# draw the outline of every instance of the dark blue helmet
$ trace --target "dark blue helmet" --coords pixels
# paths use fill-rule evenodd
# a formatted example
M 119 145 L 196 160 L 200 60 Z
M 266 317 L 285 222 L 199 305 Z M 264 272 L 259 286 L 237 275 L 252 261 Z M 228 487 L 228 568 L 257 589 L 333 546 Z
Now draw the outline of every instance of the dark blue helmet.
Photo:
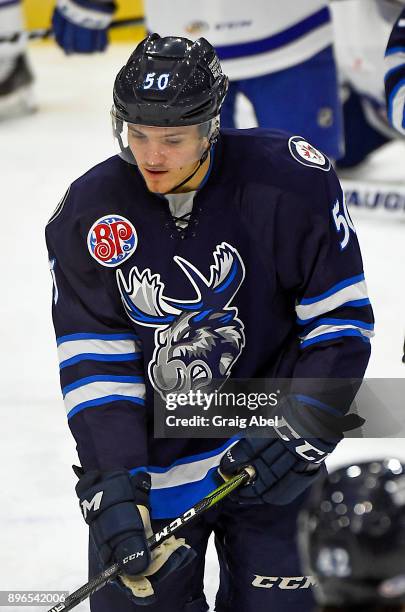
M 354 464 L 336 471 L 315 484 L 305 506 L 300 513 L 298 535 L 301 556 L 305 573 L 313 575 L 319 585 L 313 592 L 318 603 L 324 606 L 388 605 L 397 605 L 405 603 L 405 465 L 397 459 Z
M 114 86 L 114 112 L 117 119 L 132 123 L 153 126 L 186 126 L 204 123 L 218 116 L 228 88 L 228 79 L 223 73 L 215 50 L 206 39 L 200 38 L 195 42 L 179 37 L 161 37 L 157 34 L 152 34 L 140 43 L 130 57 L 127 63 L 117 75 Z

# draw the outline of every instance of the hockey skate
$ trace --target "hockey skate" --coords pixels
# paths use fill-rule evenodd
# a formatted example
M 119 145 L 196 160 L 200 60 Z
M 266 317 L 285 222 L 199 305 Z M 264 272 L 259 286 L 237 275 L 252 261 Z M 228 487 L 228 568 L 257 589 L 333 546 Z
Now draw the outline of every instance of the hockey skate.
M 3 77 L 0 82 L 0 121 L 33 113 L 38 109 L 33 95 L 33 85 L 34 77 L 29 65 L 25 54 L 21 54 L 15 58 L 0 60 L 0 73 L 3 73 Z

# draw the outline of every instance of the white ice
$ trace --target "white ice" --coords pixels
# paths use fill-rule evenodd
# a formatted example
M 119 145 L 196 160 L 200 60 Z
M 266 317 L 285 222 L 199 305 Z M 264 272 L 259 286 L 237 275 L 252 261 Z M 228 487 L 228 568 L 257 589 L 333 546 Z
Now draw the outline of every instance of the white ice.
M 1 256 L 1 421 L 0 590 L 74 590 L 86 581 L 86 531 L 73 489 L 75 482 L 70 466 L 77 461 L 74 444 L 67 426 L 59 388 L 56 352 L 50 316 L 51 284 L 43 235 L 45 224 L 71 181 L 99 161 L 113 154 L 109 114 L 113 79 L 131 51 L 127 45 L 115 45 L 105 55 L 66 58 L 58 49 L 51 45 L 31 48 L 31 55 L 37 78 L 38 114 L 0 124 L 1 181 L 0 187 L 3 222 L 0 235 Z M 405 314 L 404 251 L 405 223 L 370 219 L 359 219 L 357 226 L 371 298 L 374 305 L 377 323 L 373 354 L 368 371 L 370 377 L 403 377 L 405 367 L 401 361 Z M 405 458 L 402 440 L 345 440 L 335 453 L 331 465 L 363 457 L 395 455 Z M 378 155 L 371 164 L 370 175 L 374 177 L 376 172 L 403 174 L 405 146 L 396 144 Z M 212 603 L 217 577 L 215 555 L 211 547 L 207 570 L 207 592 Z M 241 124 L 249 122 L 249 112 L 242 105 Z M 88 610 L 88 603 L 83 603 L 77 610 Z M 15 611 L 27 608 L 9 607 Z

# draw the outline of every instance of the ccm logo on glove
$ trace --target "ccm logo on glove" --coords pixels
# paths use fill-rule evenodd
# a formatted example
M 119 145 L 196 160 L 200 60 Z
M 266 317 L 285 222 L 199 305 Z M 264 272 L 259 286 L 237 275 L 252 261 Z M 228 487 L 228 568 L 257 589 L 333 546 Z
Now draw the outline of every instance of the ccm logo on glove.
M 304 443 L 297 446 L 294 449 L 297 454 L 307 461 L 311 462 L 320 463 L 326 459 L 329 453 L 325 452 L 311 444 L 307 440 L 303 440 Z M 279 420 L 279 425 L 273 427 L 282 440 L 288 442 L 294 439 L 303 439 L 282 416 Z M 308 454 L 308 451 L 315 451 L 316 455 Z
M 234 463 L 235 461 L 235 459 L 233 458 L 230 450 L 228 450 L 226 454 L 227 458 L 228 458 L 229 462 Z
M 128 556 L 123 559 L 122 562 L 124 564 L 128 563 L 130 561 L 143 556 L 144 555 L 144 551 L 142 550 L 143 551 L 139 551 Z

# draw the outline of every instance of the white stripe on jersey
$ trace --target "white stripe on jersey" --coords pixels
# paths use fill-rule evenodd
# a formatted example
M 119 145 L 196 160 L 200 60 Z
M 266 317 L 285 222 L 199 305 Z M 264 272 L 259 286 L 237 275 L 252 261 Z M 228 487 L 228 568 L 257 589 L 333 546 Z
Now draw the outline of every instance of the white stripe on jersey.
M 386 73 L 395 68 L 397 68 L 405 64 L 405 50 L 403 51 L 397 51 L 394 53 L 385 56 L 385 63 Z
M 218 467 L 222 457 L 238 440 L 231 442 L 228 447 L 223 450 L 219 453 L 209 457 L 199 460 L 174 466 L 166 471 L 161 473 L 154 472 L 152 467 L 148 469 L 151 476 L 152 489 L 164 489 L 178 486 L 202 480 L 212 467 Z
M 201 3 L 194 0 L 173 0 L 166 2 L 159 0 L 145 0 L 144 6 L 149 31 L 157 32 L 162 36 L 174 35 L 186 37 L 195 40 L 203 35 L 214 47 L 227 47 L 253 43 L 277 37 L 278 42 L 273 51 L 265 51 L 246 56 L 241 48 L 241 55 L 234 59 L 220 59 L 224 72 L 233 80 L 258 76 L 283 69 L 305 61 L 332 43 L 333 33 L 330 24 L 317 22 L 305 35 L 300 25 L 303 21 L 329 6 L 327 0 L 307 0 L 303 1 L 291 0 L 255 0 L 251 3 L 244 0 L 205 0 Z M 283 34 L 287 34 L 288 42 L 282 43 Z
M 361 333 L 364 337 L 369 338 L 374 337 L 374 332 L 370 330 L 363 328 L 359 326 L 347 324 L 343 324 L 341 325 L 320 325 L 316 327 L 312 330 L 307 335 L 303 336 L 301 334 L 300 338 L 301 342 L 305 342 L 309 340 L 326 334 L 335 333 L 343 330 L 350 329 L 356 330 Z
M 60 364 L 67 360 L 80 355 L 90 354 L 103 355 L 115 355 L 136 353 L 140 351 L 139 345 L 136 341 L 131 339 L 119 340 L 85 339 L 80 339 L 76 340 L 71 340 L 61 343 L 58 347 L 58 356 Z
M 143 399 L 145 395 L 145 386 L 142 384 L 113 381 L 98 381 L 89 383 L 67 392 L 64 399 L 65 407 L 68 414 L 79 405 L 94 400 L 101 400 L 110 396 L 125 396 Z
M 299 319 L 304 320 L 308 320 L 330 312 L 348 302 L 360 300 L 368 298 L 367 286 L 365 280 L 361 281 L 343 288 L 325 298 L 310 304 L 296 304 L 296 312 Z
M 254 56 L 227 60 L 221 60 L 221 65 L 225 74 L 232 80 L 250 78 L 278 71 L 297 64 L 302 63 L 309 59 L 314 55 L 331 44 L 332 36 L 333 32 L 331 24 L 326 24 L 316 29 L 291 43 L 273 51 Z
M 405 113 L 405 85 L 403 85 L 397 92 L 392 102 L 392 124 L 396 130 L 405 135 L 405 121 L 404 117 Z

